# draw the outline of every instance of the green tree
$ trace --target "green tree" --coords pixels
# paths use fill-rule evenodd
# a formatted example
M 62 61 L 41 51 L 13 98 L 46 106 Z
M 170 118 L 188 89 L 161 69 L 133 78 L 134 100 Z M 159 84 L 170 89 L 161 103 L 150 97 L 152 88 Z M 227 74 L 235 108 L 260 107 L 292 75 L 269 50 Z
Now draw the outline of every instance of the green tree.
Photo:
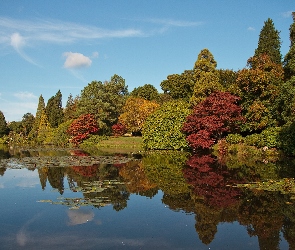
M 216 91 L 223 91 L 223 88 L 220 82 L 219 78 L 219 74 L 217 70 L 216 71 L 217 64 L 211 52 L 207 49 L 203 49 L 199 54 L 196 62 L 194 68 L 194 76 L 196 80 L 194 87 L 193 95 L 190 101 L 193 106 L 197 105 L 212 93 Z
M 283 62 L 285 75 L 285 79 L 288 80 L 293 76 L 295 76 L 295 12 L 292 13 L 293 18 L 293 22 L 290 27 L 290 42 L 291 42 L 289 51 L 288 52 L 285 56 Z
M 173 99 L 183 99 L 187 101 L 192 97 L 193 91 L 195 83 L 194 72 L 193 70 L 186 70 L 181 74 L 176 74 L 168 75 L 166 80 L 162 81 L 160 85 L 165 94 L 169 94 Z
M 157 100 L 159 94 L 158 91 L 153 85 L 149 84 L 144 84 L 146 85 L 142 86 L 132 89 L 134 90 L 130 93 L 130 96 L 142 98 L 149 101 L 156 100 Z
M 277 64 L 281 64 L 281 59 L 282 57 L 280 51 L 281 44 L 280 37 L 280 32 L 275 29 L 272 19 L 268 18 L 264 23 L 264 25 L 260 33 L 259 37 L 258 46 L 256 50 L 254 55 L 255 57 L 259 57 L 260 55 L 265 54 L 269 55 L 271 61 Z
M 35 121 L 35 117 L 31 113 L 27 113 L 23 115 L 21 125 L 22 123 L 22 129 L 25 136 L 27 136 L 29 134 L 33 127 Z
M 59 89 L 55 96 L 52 96 L 48 101 L 46 107 L 46 112 L 48 119 L 49 122 L 52 128 L 56 128 L 60 124 L 63 122 L 64 117 L 62 105 L 62 95 Z
M 5 117 L 2 111 L 0 111 L 0 137 L 4 137 L 3 136 L 8 134 L 9 130 L 7 126 L 7 121 L 6 123 Z
M 144 147 L 148 149 L 187 149 L 188 145 L 185 139 L 185 135 L 180 131 L 186 118 L 190 113 L 189 104 L 182 100 L 174 100 L 164 104 L 158 109 L 148 117 L 144 125 L 142 133 L 143 143 Z
M 128 89 L 123 78 L 117 75 L 113 75 L 110 81 L 103 82 L 99 81 L 93 81 L 86 86 L 81 92 L 80 99 L 77 106 L 77 115 L 79 116 L 83 114 L 92 114 L 96 119 L 100 129 L 103 133 L 107 133 L 111 132 L 111 126 L 117 123 L 119 115 L 122 111 L 122 108 L 125 102 L 126 98 L 128 94 Z
M 38 129 L 38 133 L 37 140 L 39 143 L 50 142 L 50 138 L 52 130 L 51 131 L 51 126 L 48 120 L 48 118 L 45 110 L 44 108 L 41 114 L 40 121 Z

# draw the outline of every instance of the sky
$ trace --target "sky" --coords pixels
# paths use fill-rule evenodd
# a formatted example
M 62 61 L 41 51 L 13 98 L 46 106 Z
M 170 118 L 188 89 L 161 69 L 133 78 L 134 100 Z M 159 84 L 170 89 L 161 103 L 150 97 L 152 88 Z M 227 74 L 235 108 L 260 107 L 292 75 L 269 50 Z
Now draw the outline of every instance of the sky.
M 151 84 L 162 92 L 160 85 L 170 74 L 180 74 L 185 70 L 192 69 L 200 51 L 205 48 L 209 49 L 217 62 L 217 68 L 238 70 L 244 68 L 257 47 L 260 31 L 268 17 L 273 20 L 276 29 L 280 32 L 282 57 L 288 52 L 290 44 L 289 37 L 289 28 L 293 21 L 290 13 L 295 10 L 294 0 L 191 0 L 178 1 L 174 0 L 71 0 L 0 0 L 0 109 L 3 113 L 7 122 L 21 121 L 24 114 L 29 113 L 36 114 L 39 97 L 43 96 L 45 103 L 60 90 L 62 94 L 63 107 L 65 106 L 69 95 L 77 96 L 92 81 L 107 81 L 115 74 L 124 78 L 130 92 L 136 87 Z

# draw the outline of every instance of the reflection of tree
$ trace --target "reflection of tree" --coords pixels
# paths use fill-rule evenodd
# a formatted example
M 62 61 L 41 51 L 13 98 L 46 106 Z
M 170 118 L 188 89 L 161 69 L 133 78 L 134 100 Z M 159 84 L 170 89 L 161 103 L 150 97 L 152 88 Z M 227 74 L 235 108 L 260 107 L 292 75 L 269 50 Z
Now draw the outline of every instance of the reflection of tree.
M 127 205 L 127 201 L 130 195 L 125 186 L 123 182 L 119 176 L 119 172 L 118 168 L 113 165 L 109 164 L 98 164 L 91 166 L 79 166 L 71 167 L 67 168 L 68 180 L 70 188 L 75 192 L 80 190 L 83 194 L 85 201 L 97 208 L 107 205 L 105 204 L 112 204 L 115 211 L 123 210 Z
M 161 153 L 155 152 L 151 152 L 142 159 L 142 162 L 145 174 L 151 183 L 157 184 L 158 188 L 162 190 L 166 194 L 174 195 L 185 194 L 190 192 L 187 184 L 183 176 L 182 170 L 185 163 L 187 159 L 187 154 L 182 152 L 174 151 L 163 152 Z
M 43 191 L 45 189 L 47 180 L 48 168 L 49 167 L 41 167 L 43 168 L 38 168 L 38 172 L 40 181 L 40 183 Z
M 248 232 L 250 236 L 258 236 L 259 241 L 260 249 L 279 249 L 279 245 L 280 237 L 279 239 L 280 230 L 282 227 L 284 218 L 282 209 L 283 209 L 285 205 L 284 196 L 276 192 L 254 191 L 245 192 L 242 203 L 239 209 L 240 223 L 247 226 Z
M 0 167 L 0 175 L 3 176 L 6 170 L 6 168 L 4 168 Z
M 282 231 L 283 231 L 284 238 L 288 241 L 289 245 L 289 249 L 295 249 L 295 206 L 292 204 L 287 204 L 289 205 L 285 206 L 284 212 L 285 218 L 283 229 Z
M 210 205 L 216 207 L 228 207 L 236 203 L 240 194 L 240 192 L 237 188 L 233 188 L 231 185 L 236 183 L 240 181 L 234 171 L 227 170 L 227 168 L 223 166 L 218 166 L 215 159 L 210 155 L 194 155 L 189 159 L 187 163 L 188 167 L 184 169 L 184 175 L 187 181 L 192 187 L 193 192 L 198 196 L 204 197 L 205 201 Z
M 63 194 L 64 190 L 64 185 L 63 181 L 64 177 L 64 168 L 62 167 L 50 167 L 52 168 L 48 168 L 48 174 L 47 172 L 49 182 L 52 187 L 58 189 L 59 193 L 62 194 Z
M 131 161 L 119 168 L 119 172 L 120 176 L 122 176 L 126 184 L 126 188 L 130 193 L 134 193 L 138 194 L 152 198 L 158 191 L 157 185 L 151 182 L 150 181 L 146 176 L 142 165 L 139 161 Z

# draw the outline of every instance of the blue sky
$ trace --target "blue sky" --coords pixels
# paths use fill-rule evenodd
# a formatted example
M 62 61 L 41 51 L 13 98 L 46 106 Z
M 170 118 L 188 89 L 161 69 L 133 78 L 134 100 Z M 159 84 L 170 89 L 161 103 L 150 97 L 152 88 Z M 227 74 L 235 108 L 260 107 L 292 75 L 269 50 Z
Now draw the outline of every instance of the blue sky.
M 25 113 L 29 112 L 35 115 L 39 96 L 43 95 L 45 102 L 60 89 L 62 93 L 64 107 L 70 93 L 74 96 L 78 95 L 84 87 L 93 80 L 105 81 L 115 74 L 122 76 L 126 81 L 129 91 L 145 84 L 152 84 L 161 92 L 160 83 L 170 74 L 181 73 L 185 70 L 192 69 L 200 51 L 205 48 L 209 49 L 217 62 L 217 68 L 238 70 L 246 66 L 247 59 L 253 55 L 258 43 L 259 34 L 266 20 L 271 18 L 280 34 L 282 43 L 281 52 L 284 57 L 289 49 L 289 28 L 292 23 L 291 11 L 295 11 L 295 0 L 206 0 L 147 0 L 85 0 L 81 1 L 71 0 L 1 0 L 0 5 L 0 109 L 4 114 L 6 121 L 19 121 Z

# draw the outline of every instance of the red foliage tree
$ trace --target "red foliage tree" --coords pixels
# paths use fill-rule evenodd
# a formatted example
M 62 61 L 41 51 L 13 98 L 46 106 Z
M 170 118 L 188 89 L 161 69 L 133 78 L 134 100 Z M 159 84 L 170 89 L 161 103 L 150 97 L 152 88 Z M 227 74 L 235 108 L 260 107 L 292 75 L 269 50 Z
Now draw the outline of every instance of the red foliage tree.
M 126 126 L 120 123 L 116 123 L 118 124 L 114 124 L 112 127 L 112 131 L 114 136 L 120 136 L 124 135 L 127 131 L 127 130 Z
M 82 115 L 73 121 L 69 128 L 68 127 L 67 133 L 71 135 L 72 137 L 70 140 L 70 142 L 77 146 L 78 145 L 85 139 L 87 138 L 89 134 L 93 134 L 97 132 L 99 129 L 97 125 L 97 123 L 93 115 L 91 114 L 85 114 L 87 115 Z
M 187 140 L 189 144 L 193 149 L 202 148 L 209 148 L 219 139 L 227 132 L 232 132 L 236 131 L 239 127 L 239 122 L 243 121 L 244 119 L 241 114 L 241 107 L 236 103 L 241 99 L 227 92 L 214 92 L 208 97 L 203 101 L 194 107 L 192 114 L 187 117 L 183 127 L 183 132 L 187 134 Z

